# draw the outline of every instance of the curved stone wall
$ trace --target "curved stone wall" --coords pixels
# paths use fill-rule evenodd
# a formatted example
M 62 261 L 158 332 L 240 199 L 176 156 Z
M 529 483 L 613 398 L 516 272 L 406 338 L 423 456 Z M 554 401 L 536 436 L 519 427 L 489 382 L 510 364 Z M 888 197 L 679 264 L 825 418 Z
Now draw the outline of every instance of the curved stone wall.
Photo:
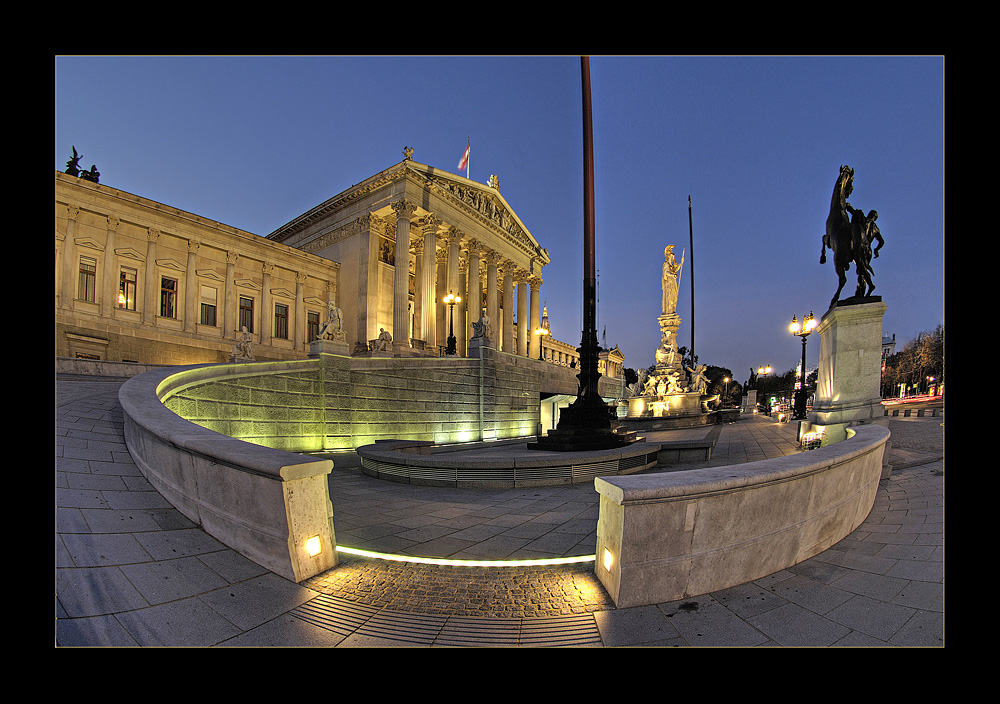
M 872 423 L 850 429 L 848 439 L 812 451 L 744 464 L 648 475 L 596 478 L 600 501 L 595 572 L 619 608 L 661 603 L 716 591 L 777 572 L 825 550 L 852 532 L 871 512 L 882 471 L 882 457 L 890 431 Z
M 173 367 L 139 374 L 123 384 L 118 394 L 124 413 L 125 444 L 143 475 L 174 507 L 221 542 L 269 570 L 298 583 L 337 565 L 336 547 L 327 477 L 333 466 L 332 460 L 319 460 L 273 448 L 251 445 L 184 420 L 162 404 L 177 387 L 212 371 L 194 367 Z

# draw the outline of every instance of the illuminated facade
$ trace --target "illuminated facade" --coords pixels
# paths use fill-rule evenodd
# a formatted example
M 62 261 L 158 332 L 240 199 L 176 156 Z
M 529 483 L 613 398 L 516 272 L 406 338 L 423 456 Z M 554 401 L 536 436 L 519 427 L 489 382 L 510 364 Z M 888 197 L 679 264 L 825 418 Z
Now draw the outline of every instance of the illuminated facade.
M 339 264 L 140 196 L 57 172 L 55 187 L 56 273 L 56 356 L 147 364 L 225 363 L 243 326 L 250 332 L 257 360 L 297 359 L 306 356 L 309 338 L 325 316 L 327 301 L 337 298 Z
M 519 334 L 519 321 L 530 321 L 527 330 L 537 330 L 542 267 L 550 260 L 494 186 L 487 186 L 407 159 L 332 198 L 264 238 L 112 187 L 56 172 L 56 356 L 158 364 L 225 362 L 244 326 L 249 329 L 256 360 L 298 359 L 308 355 L 308 344 L 325 320 L 328 299 L 341 307 L 348 342 L 354 354 L 364 354 L 383 329 L 393 336 L 395 356 L 441 355 L 452 323 L 450 308 L 441 301 L 451 291 L 462 297 L 453 310 L 459 356 L 465 356 L 471 323 L 483 312 L 490 317 L 493 342 L 497 349 L 517 355 L 539 357 L 538 336 Z
M 542 249 L 497 189 L 407 159 L 319 205 L 268 235 L 266 239 L 340 263 L 340 299 L 346 336 L 355 354 L 364 353 L 384 330 L 392 335 L 394 356 L 441 355 L 453 328 L 459 356 L 465 356 L 472 325 L 484 312 L 490 319 L 491 337 L 497 350 L 538 359 L 537 336 L 521 332 L 528 321 L 527 331 L 537 330 L 542 267 L 549 263 L 548 251 Z M 452 308 L 442 302 L 450 292 L 462 299 Z

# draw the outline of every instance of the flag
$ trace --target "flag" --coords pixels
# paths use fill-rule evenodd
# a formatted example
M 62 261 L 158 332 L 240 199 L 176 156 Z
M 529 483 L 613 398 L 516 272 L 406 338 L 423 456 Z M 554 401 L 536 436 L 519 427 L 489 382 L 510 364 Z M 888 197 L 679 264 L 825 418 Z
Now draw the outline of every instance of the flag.
M 460 161 L 458 165 L 459 170 L 466 168 L 469 159 L 470 153 L 471 144 L 466 146 L 467 147 L 462 156 Z

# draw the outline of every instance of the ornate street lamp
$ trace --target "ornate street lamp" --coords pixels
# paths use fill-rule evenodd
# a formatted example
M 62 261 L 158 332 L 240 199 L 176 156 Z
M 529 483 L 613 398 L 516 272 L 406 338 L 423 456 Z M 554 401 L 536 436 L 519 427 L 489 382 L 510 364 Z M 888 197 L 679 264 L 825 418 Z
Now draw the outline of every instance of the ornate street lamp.
M 758 368 L 758 375 L 757 386 L 758 390 L 762 390 L 761 387 L 762 386 L 761 382 L 760 377 L 764 377 L 766 381 L 766 376 L 772 373 L 772 367 L 769 365 L 764 365 Z M 765 409 L 770 409 L 770 404 L 768 399 L 765 403 Z M 768 410 L 768 416 L 770 413 Z
M 724 393 L 723 402 L 726 407 L 728 407 L 728 385 L 730 381 L 730 377 L 725 377 L 723 381 L 725 385 L 724 388 Z
M 460 302 L 461 298 L 450 291 L 448 295 L 444 297 L 443 302 L 449 305 L 450 311 L 450 329 L 447 341 L 446 355 L 453 356 L 457 354 L 457 341 L 454 332 L 454 308 L 455 304 Z
M 789 327 L 790 332 L 794 335 L 801 337 L 802 341 L 802 355 L 799 388 L 795 391 L 794 412 L 793 419 L 798 420 L 805 420 L 807 416 L 806 410 L 808 393 L 806 386 L 806 343 L 808 335 L 818 326 L 811 311 L 808 316 L 804 317 L 803 321 L 800 325 L 794 315 L 792 322 Z
M 544 336 L 551 334 L 547 329 L 539 327 L 534 333 L 539 336 L 539 360 L 544 361 L 542 345 L 543 340 Z

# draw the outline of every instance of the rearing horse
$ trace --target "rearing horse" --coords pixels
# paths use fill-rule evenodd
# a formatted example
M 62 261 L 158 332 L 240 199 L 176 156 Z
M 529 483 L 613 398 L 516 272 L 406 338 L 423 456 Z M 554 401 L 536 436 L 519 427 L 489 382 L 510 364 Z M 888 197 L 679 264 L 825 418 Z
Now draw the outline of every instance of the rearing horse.
M 854 261 L 859 274 L 858 295 L 863 295 L 865 285 L 863 280 L 864 268 L 858 264 L 858 248 L 855 243 L 854 232 L 847 210 L 847 197 L 852 193 L 854 169 L 846 165 L 842 165 L 832 195 L 829 215 L 826 221 L 826 233 L 822 239 L 823 246 L 820 261 L 821 265 L 826 262 L 826 247 L 832 250 L 834 263 L 839 282 L 838 288 L 831 302 L 831 307 L 836 303 L 847 280 L 846 273 Z

